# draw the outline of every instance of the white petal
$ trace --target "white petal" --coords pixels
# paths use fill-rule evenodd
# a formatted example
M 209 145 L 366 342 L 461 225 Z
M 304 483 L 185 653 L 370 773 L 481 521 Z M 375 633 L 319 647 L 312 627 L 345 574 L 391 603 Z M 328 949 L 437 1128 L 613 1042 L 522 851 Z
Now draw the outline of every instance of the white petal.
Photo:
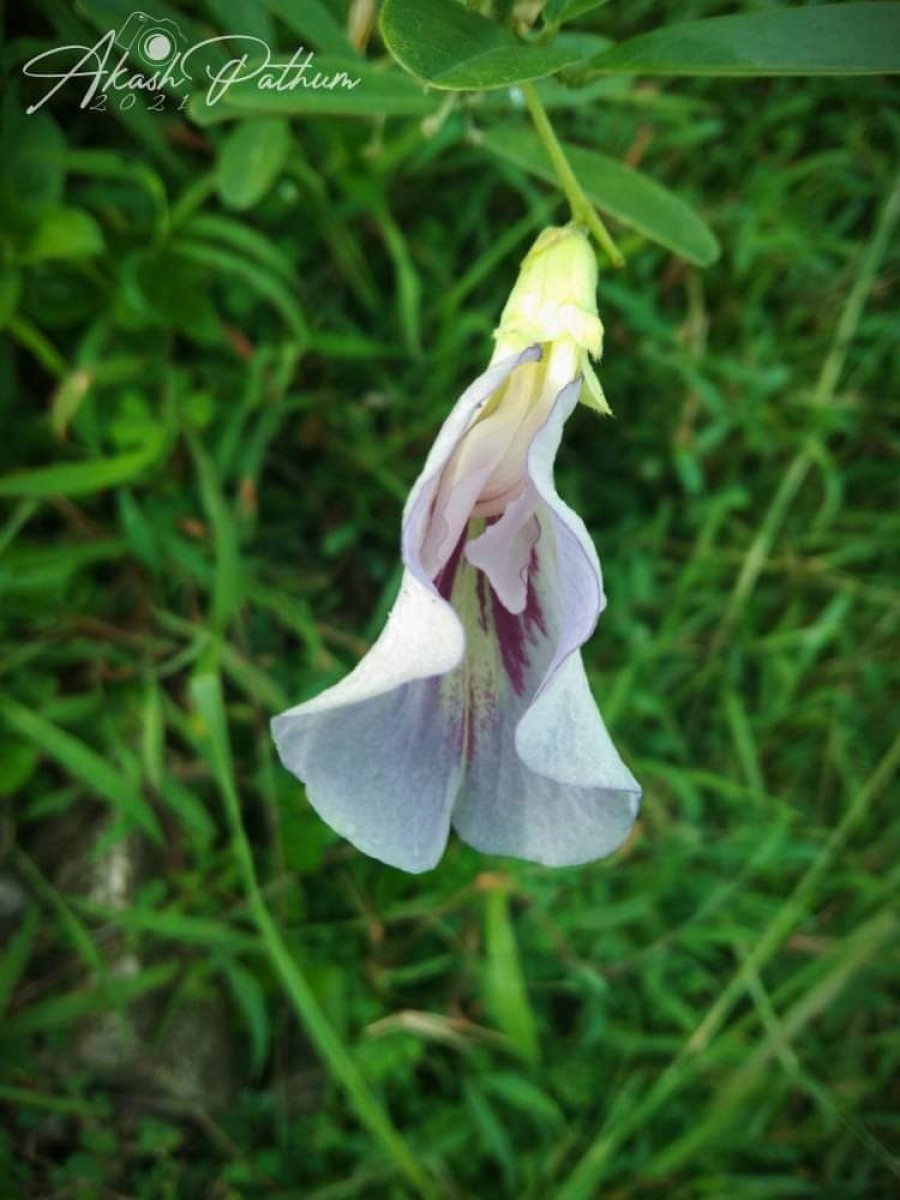
M 470 695 L 480 698 L 475 721 L 467 730 L 469 752 L 452 820 L 459 837 L 483 852 L 510 855 L 552 866 L 575 865 L 612 853 L 626 839 L 636 817 L 640 788 L 612 745 L 588 686 L 577 649 L 550 673 L 566 616 L 560 605 L 560 581 L 553 576 L 552 517 L 546 508 L 539 516 L 543 526 L 537 548 L 538 572 L 531 576 L 527 608 L 519 615 L 510 614 L 494 596 L 477 611 L 484 641 L 495 647 L 465 658 Z M 466 628 L 470 646 L 478 633 Z
M 441 679 L 459 667 L 465 648 L 465 635 L 458 617 L 422 568 L 419 553 L 422 529 L 439 476 L 462 434 L 481 405 L 521 362 L 532 361 L 541 354 L 536 347 L 490 367 L 460 398 L 441 431 L 405 508 L 403 539 L 405 569 L 399 594 L 382 634 L 366 656 L 346 678 L 322 694 L 277 716 L 272 723 L 273 736 L 284 765 L 306 784 L 309 800 L 325 821 L 364 852 L 407 871 L 425 871 L 436 864 L 447 840 L 450 812 L 459 784 L 463 737 L 459 690 L 441 685 Z
M 421 473 L 410 493 L 403 513 L 403 558 L 406 565 L 425 583 L 429 583 L 434 573 L 433 565 L 425 566 L 422 557 L 422 549 L 427 533 L 433 505 L 441 480 L 441 476 L 463 435 L 487 400 L 507 379 L 519 365 L 540 360 L 541 354 L 540 347 L 532 346 L 520 353 L 509 356 L 490 366 L 460 397 L 438 434 Z
M 298 717 L 358 703 L 392 690 L 412 681 L 446 673 L 458 666 L 465 648 L 465 635 L 458 617 L 450 606 L 430 584 L 423 584 L 408 568 L 403 574 L 400 590 L 385 627 L 378 639 L 352 672 L 337 684 L 318 696 L 289 710 L 284 715 Z
M 526 488 L 520 497 L 508 504 L 501 518 L 488 527 L 481 535 L 466 544 L 465 556 L 471 564 L 486 574 L 494 591 L 508 611 L 515 614 L 523 611 L 526 604 L 528 569 L 532 552 L 541 532 L 534 514 L 538 498 L 532 488 Z
M 283 764 L 306 783 L 309 802 L 329 825 L 368 855 L 412 873 L 434 868 L 446 846 L 451 808 L 459 785 L 461 754 L 461 729 L 458 717 L 443 704 L 439 679 L 413 681 L 358 703 L 304 713 L 303 707 L 275 718 L 272 730 Z
M 492 709 L 495 723 L 485 722 L 475 735 L 476 752 L 468 764 L 452 821 L 462 839 L 485 852 L 508 854 L 555 866 L 583 863 L 612 852 L 628 835 L 636 816 L 641 789 L 613 746 L 587 685 L 579 649 L 592 632 L 605 603 L 599 561 L 583 522 L 557 495 L 553 479 L 553 463 L 564 423 L 576 401 L 580 384 L 577 380 L 563 390 L 548 421 L 533 440 L 528 457 L 530 483 L 540 498 L 537 514 L 541 529 L 526 607 L 519 617 L 493 608 L 494 633 L 505 667 Z
M 481 729 L 479 751 L 467 768 L 459 798 L 453 812 L 453 824 L 460 838 L 482 852 L 509 855 L 551 866 L 577 865 L 608 855 L 620 846 L 633 828 L 641 790 L 611 744 L 584 678 L 580 655 L 574 653 L 557 674 L 559 703 L 554 713 L 545 700 L 542 714 L 548 721 L 547 742 L 531 744 L 528 765 L 520 752 L 521 737 L 516 728 L 517 706 L 505 702 L 498 710 L 498 725 L 489 736 Z M 588 735 L 597 740 L 589 755 L 588 770 L 568 772 L 593 782 L 584 786 L 553 776 L 567 773 L 560 767 L 569 753 L 582 757 L 585 749 L 577 739 Z M 547 749 L 555 734 L 561 740 Z M 601 757 L 603 771 L 596 770 Z

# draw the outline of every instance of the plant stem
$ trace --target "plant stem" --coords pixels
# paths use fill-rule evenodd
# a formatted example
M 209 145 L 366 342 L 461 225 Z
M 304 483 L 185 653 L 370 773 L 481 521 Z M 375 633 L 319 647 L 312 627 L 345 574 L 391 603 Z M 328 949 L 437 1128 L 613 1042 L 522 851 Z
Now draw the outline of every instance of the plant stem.
M 574 220 L 586 226 L 615 268 L 624 267 L 625 260 L 612 238 L 592 203 L 583 190 L 552 127 L 550 120 L 531 83 L 523 83 L 521 87 L 536 131 L 546 151 L 569 203 Z

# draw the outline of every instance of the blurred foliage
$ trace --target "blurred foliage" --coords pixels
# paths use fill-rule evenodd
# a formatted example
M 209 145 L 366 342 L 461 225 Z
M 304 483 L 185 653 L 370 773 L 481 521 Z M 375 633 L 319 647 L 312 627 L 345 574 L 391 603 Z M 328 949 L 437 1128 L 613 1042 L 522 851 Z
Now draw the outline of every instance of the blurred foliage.
M 6 11 L 2 108 L 0 554 L 3 696 L 0 706 L 0 1001 L 4 1014 L 0 1195 L 54 1197 L 477 1197 L 878 1198 L 897 1193 L 900 821 L 887 802 L 900 757 L 895 712 L 900 635 L 896 303 L 896 86 L 882 79 L 601 81 L 582 89 L 537 85 L 562 138 L 644 172 L 694 205 L 717 234 L 722 258 L 703 272 L 611 219 L 629 266 L 600 280 L 607 335 L 602 379 L 617 419 L 575 414 L 558 463 L 561 491 L 588 521 L 603 562 L 611 602 L 585 657 L 606 721 L 647 794 L 637 836 L 614 860 L 562 872 L 482 857 L 455 843 L 436 872 L 412 879 L 359 856 L 320 823 L 272 754 L 268 717 L 340 678 L 378 632 L 397 585 L 399 511 L 442 417 L 489 355 L 491 331 L 530 238 L 565 212 L 559 194 L 480 142 L 483 132 L 527 124 L 515 91 L 436 98 L 390 64 L 365 5 L 353 3 L 354 49 L 342 0 L 145 4 L 193 40 L 230 30 L 255 32 L 287 55 L 300 42 L 364 75 L 351 112 L 273 110 L 198 126 L 176 102 L 84 106 L 73 83 L 28 117 L 45 86 L 21 74 L 23 62 L 61 43 L 89 44 L 133 10 L 121 0 L 41 1 Z M 664 7 L 555 3 L 578 18 L 569 30 L 616 41 L 660 25 Z M 238 797 L 261 888 L 232 820 Z M 700 0 L 667 8 L 680 20 L 716 12 Z M 426 1179 L 403 1171 L 406 1146 Z

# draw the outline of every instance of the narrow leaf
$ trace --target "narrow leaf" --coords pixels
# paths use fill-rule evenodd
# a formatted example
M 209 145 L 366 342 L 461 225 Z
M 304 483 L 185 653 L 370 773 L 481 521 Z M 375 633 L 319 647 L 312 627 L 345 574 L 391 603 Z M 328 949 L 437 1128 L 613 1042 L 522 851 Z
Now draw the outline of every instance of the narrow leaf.
M 190 116 L 203 126 L 243 116 L 328 116 L 372 118 L 376 114 L 383 116 L 424 116 L 437 107 L 437 98 L 428 95 L 420 85 L 392 67 L 388 70 L 362 61 L 316 58 L 311 69 L 304 74 L 312 81 L 317 75 L 329 81 L 329 85 L 316 87 L 309 83 L 283 89 L 259 87 L 255 78 L 236 83 L 211 104 L 207 92 L 194 94 L 188 105 Z
M 204 509 L 212 527 L 215 553 L 215 570 L 210 624 L 217 633 L 223 633 L 244 598 L 238 532 L 233 514 L 224 497 L 219 476 L 214 461 L 198 438 L 190 437 L 190 444 L 196 467 L 199 486 Z
M 711 230 L 685 202 L 662 186 L 640 173 L 599 152 L 565 144 L 565 153 L 586 194 L 601 209 L 698 266 L 709 266 L 719 256 L 719 245 Z M 526 130 L 499 128 L 484 134 L 483 143 L 489 150 L 526 171 L 550 182 L 556 182 L 556 175 L 537 137 Z
M 487 1005 L 494 1019 L 522 1056 L 529 1062 L 537 1062 L 540 1053 L 534 1015 L 527 994 L 509 907 L 509 893 L 505 886 L 497 886 L 486 893 L 485 938 L 486 962 L 485 987 Z
M 271 1042 L 271 1027 L 264 993 L 256 977 L 239 964 L 229 960 L 222 960 L 221 969 L 229 984 L 237 1005 L 244 1019 L 249 1034 L 251 1073 L 257 1077 L 265 1065 Z
M 743 76 L 900 73 L 900 2 L 863 2 L 831 5 L 769 9 L 765 11 L 680 23 L 632 38 L 590 60 L 593 71 L 614 74 Z
M 324 54 L 348 55 L 354 52 L 347 38 L 346 30 L 334 17 L 324 0 L 263 0 L 267 9 L 282 20 L 289 29 L 303 41 L 304 45 L 310 44 Z
M 504 87 L 552 74 L 580 57 L 571 50 L 554 46 L 539 46 L 520 42 L 491 21 L 451 0 L 386 0 L 381 15 L 381 32 L 388 49 L 406 70 L 438 88 L 453 90 L 477 90 Z
M 32 262 L 40 262 L 52 259 L 72 259 L 96 255 L 104 249 L 103 234 L 98 224 L 88 212 L 77 208 L 61 206 L 49 209 L 44 212 L 27 248 L 27 258 Z
M 36 904 L 30 902 L 20 926 L 5 940 L 4 951 L 0 959 L 0 1013 L 4 1013 L 29 962 L 42 923 L 40 911 Z
M 606 4 L 609 0 L 551 0 L 544 11 L 544 17 L 547 22 L 558 24 L 575 19 L 593 10 Z
M 267 269 L 258 265 L 248 258 L 197 239 L 182 238 L 172 244 L 174 252 L 191 261 L 223 274 L 235 276 L 276 307 L 296 338 L 305 343 L 308 335 L 306 322 L 300 307 L 287 287 Z
M 66 1025 L 96 1013 L 106 1012 L 118 1006 L 124 1006 L 141 996 L 165 987 L 177 975 L 179 968 L 177 961 L 155 965 L 134 976 L 110 981 L 94 987 L 89 987 L 52 996 L 5 1019 L 5 1033 L 11 1036 L 20 1036 L 27 1033 L 40 1032 Z
M 126 818 L 141 829 L 159 845 L 163 840 L 162 831 L 154 812 L 135 784 L 104 757 L 72 734 L 48 721 L 45 717 L 10 699 L 5 699 L 0 708 L 0 716 L 20 735 L 30 740 L 45 754 L 56 761 L 72 776 L 78 779 L 92 792 L 106 799 Z
M 63 463 L 12 473 L 0 478 L 0 498 L 31 498 L 38 499 L 61 495 L 70 497 L 89 494 L 118 486 L 135 478 L 148 466 L 159 450 L 156 445 L 135 452 L 83 462 Z
M 263 198 L 270 189 L 284 166 L 290 146 L 290 129 L 284 118 L 272 117 L 245 121 L 229 133 L 221 152 L 218 164 L 218 188 L 221 198 L 228 207 L 241 211 L 250 209 Z

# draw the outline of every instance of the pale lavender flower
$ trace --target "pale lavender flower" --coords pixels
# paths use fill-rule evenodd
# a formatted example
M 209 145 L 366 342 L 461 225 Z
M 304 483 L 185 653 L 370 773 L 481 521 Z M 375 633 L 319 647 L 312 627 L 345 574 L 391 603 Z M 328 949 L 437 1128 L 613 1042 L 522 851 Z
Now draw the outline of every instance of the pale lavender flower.
M 430 870 L 442 856 L 451 824 L 463 840 L 483 852 L 511 855 L 553 866 L 582 863 L 609 854 L 625 840 L 635 821 L 641 789 L 617 753 L 590 693 L 580 653 L 606 603 L 598 557 L 582 520 L 556 494 L 552 470 L 564 423 L 579 399 L 608 412 L 588 355 L 600 356 L 603 329 L 596 311 L 596 262 L 587 240 L 576 227 L 544 230 L 527 256 L 499 326 L 492 363 L 460 398 L 442 428 L 404 508 L 402 535 L 403 576 L 400 593 L 379 639 L 351 674 L 330 690 L 274 718 L 273 733 L 283 763 L 306 784 L 310 801 L 322 818 L 365 853 L 410 872 Z

